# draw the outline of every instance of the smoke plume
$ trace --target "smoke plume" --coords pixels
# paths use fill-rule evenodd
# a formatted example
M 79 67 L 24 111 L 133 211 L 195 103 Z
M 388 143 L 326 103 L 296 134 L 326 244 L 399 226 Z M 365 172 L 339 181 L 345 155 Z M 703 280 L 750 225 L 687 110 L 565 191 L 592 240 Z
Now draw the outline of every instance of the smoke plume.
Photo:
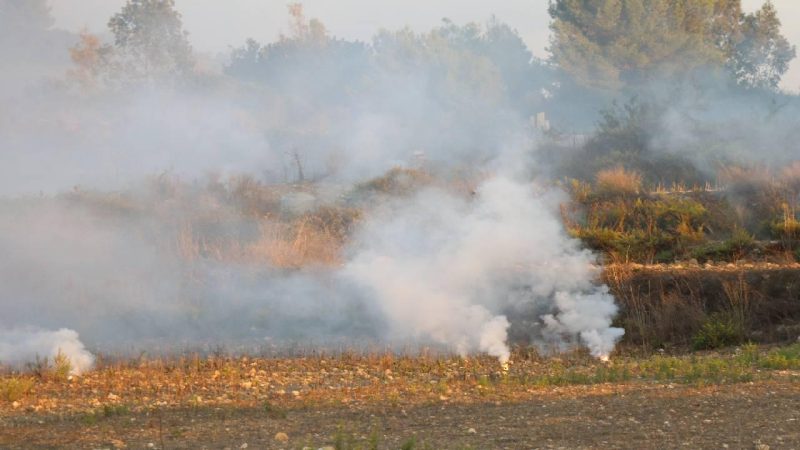
M 525 86 L 536 66 L 516 33 L 499 24 L 461 27 L 451 24 L 419 36 L 407 30 L 379 33 L 372 46 L 333 39 L 312 21 L 308 36 L 283 37 L 269 46 L 237 50 L 224 73 L 202 73 L 180 83 L 123 79 L 118 73 L 88 87 L 63 74 L 28 84 L 27 89 L 4 89 L 18 107 L 0 116 L 0 353 L 0 364 L 14 365 L 63 351 L 77 372 L 90 368 L 93 359 L 78 338 L 92 351 L 124 353 L 139 351 L 154 353 L 220 347 L 245 351 L 306 345 L 347 346 L 367 342 L 382 346 L 432 345 L 465 355 L 480 352 L 508 362 L 510 331 L 522 342 L 548 348 L 583 343 L 596 356 L 607 356 L 623 331 L 610 326 L 617 307 L 606 289 L 598 284 L 594 256 L 566 234 L 558 214 L 559 193 L 553 191 L 533 142 L 537 131 L 529 127 L 528 110 L 542 100 L 544 86 Z M 365 193 L 374 179 L 397 167 L 435 179 L 398 193 Z M 286 256 L 305 244 L 325 257 L 302 264 Z M 314 216 L 357 209 L 356 219 L 334 219 L 319 225 Z M 341 248 L 335 248 L 338 222 L 348 223 Z M 287 240 L 279 233 L 296 223 L 295 237 Z M 455 186 L 475 181 L 474 193 Z M 309 245 L 311 228 L 321 236 Z

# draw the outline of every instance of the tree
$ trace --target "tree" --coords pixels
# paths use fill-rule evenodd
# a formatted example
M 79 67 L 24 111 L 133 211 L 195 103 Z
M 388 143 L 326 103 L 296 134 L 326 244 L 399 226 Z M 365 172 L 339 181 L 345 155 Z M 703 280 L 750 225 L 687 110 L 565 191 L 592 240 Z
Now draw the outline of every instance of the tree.
M 553 19 L 550 51 L 554 62 L 581 85 L 612 90 L 643 85 L 652 80 L 681 79 L 701 69 L 732 72 L 733 78 L 749 86 L 775 86 L 795 53 L 780 33 L 777 15 L 769 2 L 756 14 L 742 14 L 740 0 L 553 0 L 550 5 L 550 14 Z
M 747 87 L 760 88 L 776 88 L 783 74 L 788 70 L 789 62 L 794 58 L 796 53 L 795 49 L 780 32 L 781 22 L 777 16 L 777 12 L 771 2 L 767 1 L 760 10 L 743 18 L 742 25 L 742 38 L 733 47 L 733 52 L 730 64 L 733 75 L 738 83 Z
M 113 50 L 112 46 L 103 44 L 99 37 L 90 33 L 84 29 L 79 36 L 79 42 L 74 46 L 69 49 L 70 58 L 75 67 L 68 72 L 68 76 L 76 81 L 84 88 L 90 88 L 95 87 L 101 82 L 105 82 L 109 74 L 110 60 Z
M 316 19 L 307 19 L 300 4 L 288 4 L 290 34 L 281 36 L 277 42 L 263 45 L 249 38 L 243 47 L 232 50 L 230 65 L 225 68 L 226 73 L 234 77 L 267 86 L 276 91 L 285 92 L 301 92 L 317 98 L 330 100 L 347 93 L 351 87 L 360 82 L 368 65 L 368 52 L 365 44 L 338 39 L 329 35 L 323 23 Z
M 550 14 L 553 19 L 550 51 L 555 63 L 584 85 L 616 90 L 625 85 L 638 84 L 666 73 L 684 72 L 706 64 L 724 62 L 724 55 L 715 44 L 711 29 L 719 26 L 712 20 L 719 0 L 557 0 L 550 5 Z
M 128 0 L 120 12 L 111 17 L 107 25 L 114 36 L 115 55 L 127 75 L 139 78 L 149 79 L 188 74 L 193 70 L 194 64 L 192 49 L 188 41 L 188 33 L 183 30 L 181 16 L 175 9 L 173 0 Z

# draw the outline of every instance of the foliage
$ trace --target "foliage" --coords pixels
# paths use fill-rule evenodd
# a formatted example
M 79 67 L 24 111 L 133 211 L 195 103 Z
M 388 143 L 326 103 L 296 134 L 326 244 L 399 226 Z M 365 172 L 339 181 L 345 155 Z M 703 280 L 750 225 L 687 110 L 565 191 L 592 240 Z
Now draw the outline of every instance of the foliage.
M 703 204 L 693 199 L 670 196 L 661 198 L 642 194 L 633 194 L 632 187 L 639 185 L 637 176 L 622 172 L 621 181 L 614 181 L 624 186 L 613 188 L 600 186 L 600 176 L 591 196 L 584 196 L 583 206 L 586 210 L 584 219 L 571 225 L 573 234 L 584 241 L 589 248 L 604 251 L 617 261 L 669 262 L 685 254 L 704 239 L 703 228 L 708 213 Z M 618 172 L 612 171 L 607 175 L 615 180 L 620 177 Z
M 181 15 L 175 8 L 174 0 L 128 0 L 121 10 L 109 19 L 108 27 L 114 38 L 113 45 L 102 43 L 99 37 L 84 30 L 80 35 L 78 43 L 69 50 L 75 68 L 69 73 L 84 88 L 127 86 L 131 83 L 152 82 L 173 82 L 185 78 L 193 73 L 195 63 L 187 32 L 183 31 Z
M 692 345 L 695 350 L 714 349 L 725 347 L 740 343 L 744 337 L 744 332 L 743 325 L 736 320 L 732 315 L 723 313 L 717 313 L 711 315 L 692 338 Z
M 688 159 L 678 154 L 672 154 L 654 146 L 653 141 L 664 132 L 664 116 L 668 113 L 667 103 L 633 95 L 624 103 L 613 101 L 611 105 L 602 109 L 595 131 L 586 143 L 571 159 L 567 159 L 561 169 L 565 175 L 586 180 L 594 178 L 598 172 L 622 166 L 629 170 L 638 172 L 642 177 L 643 182 L 650 184 L 668 184 L 681 181 L 696 184 L 702 181 L 703 177 Z
M 618 90 L 625 86 L 641 85 L 652 79 L 686 78 L 699 69 L 729 69 L 736 80 L 745 85 L 755 87 L 775 87 L 794 56 L 794 50 L 780 33 L 778 20 L 773 6 L 769 2 L 753 14 L 743 14 L 739 0 L 604 0 L 588 2 L 577 0 L 555 0 L 550 6 L 553 33 L 551 49 L 554 62 L 582 84 L 605 89 Z
M 294 90 L 301 86 L 304 92 L 324 100 L 344 100 L 337 95 L 345 94 L 359 84 L 365 76 L 368 67 L 369 55 L 366 46 L 359 42 L 352 42 L 331 37 L 323 23 L 316 19 L 306 19 L 301 5 L 291 3 L 288 7 L 290 15 L 290 34 L 281 36 L 277 42 L 263 45 L 252 39 L 247 40 L 244 46 L 233 50 L 230 63 L 225 68 L 226 73 L 236 78 L 260 84 L 278 90 Z
M 740 26 L 741 39 L 733 45 L 733 54 L 730 60 L 731 71 L 737 82 L 747 87 L 775 89 L 784 73 L 788 70 L 790 61 L 796 56 L 796 50 L 780 32 L 781 22 L 777 16 L 777 12 L 772 2 L 768 1 L 756 13 L 743 16 Z
M 697 248 L 693 251 L 692 256 L 701 262 L 711 260 L 715 261 L 720 260 L 738 260 L 743 258 L 754 247 L 755 241 L 752 235 L 742 228 L 736 228 L 732 234 L 727 240 L 720 242 L 711 242 Z
M 553 33 L 551 51 L 555 62 L 564 70 L 583 83 L 607 89 L 619 89 L 625 84 L 639 84 L 652 77 L 669 73 L 684 72 L 711 64 L 722 64 L 725 59 L 724 53 L 716 44 L 716 31 L 731 27 L 730 17 L 738 12 L 738 3 L 721 0 L 688 1 L 654 0 L 605 0 L 590 2 L 571 0 L 558 0 L 551 3 L 550 14 L 553 19 L 551 27 Z
M 68 356 L 59 349 L 56 355 L 53 360 L 53 365 L 52 374 L 55 379 L 60 380 L 66 380 L 69 376 L 73 369 L 72 364 Z
M 175 9 L 174 0 L 128 0 L 120 12 L 111 17 L 108 23 L 109 30 L 113 33 L 115 49 L 121 65 L 126 74 L 140 78 L 155 78 L 173 75 L 185 75 L 192 71 L 194 65 L 191 46 L 188 41 L 187 34 L 182 27 L 181 15 Z

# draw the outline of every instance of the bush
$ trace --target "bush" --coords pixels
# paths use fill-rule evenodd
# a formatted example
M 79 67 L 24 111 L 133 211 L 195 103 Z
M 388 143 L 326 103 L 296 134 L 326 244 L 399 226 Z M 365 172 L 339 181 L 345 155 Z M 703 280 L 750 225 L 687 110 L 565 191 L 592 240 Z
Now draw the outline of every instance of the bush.
M 738 260 L 742 258 L 755 247 L 755 241 L 753 236 L 741 228 L 736 228 L 729 239 L 721 242 L 713 242 L 697 248 L 692 252 L 692 257 L 701 262 L 712 260 L 716 261 L 721 260 Z
M 8 402 L 13 402 L 19 400 L 31 390 L 34 384 L 33 380 L 26 378 L 19 378 L 13 377 L 5 380 L 0 380 L 0 398 Z
M 53 361 L 53 377 L 58 380 L 66 380 L 71 373 L 73 368 L 70 359 L 59 349 Z
M 735 260 L 741 259 L 747 253 L 753 249 L 755 242 L 754 237 L 745 230 L 741 228 L 736 228 L 729 239 L 724 244 L 725 251 Z
M 743 340 L 744 331 L 742 324 L 738 323 L 730 314 L 717 313 L 711 315 L 696 334 L 692 337 L 692 346 L 694 350 L 715 349 L 738 344 Z

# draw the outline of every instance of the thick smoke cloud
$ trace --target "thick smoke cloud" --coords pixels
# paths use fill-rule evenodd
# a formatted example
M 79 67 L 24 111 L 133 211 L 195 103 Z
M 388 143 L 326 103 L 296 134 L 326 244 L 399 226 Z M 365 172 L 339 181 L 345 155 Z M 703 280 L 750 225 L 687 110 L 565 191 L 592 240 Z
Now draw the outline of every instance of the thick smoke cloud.
M 560 334 L 579 335 L 595 356 L 607 356 L 623 332 L 609 326 L 616 311 L 612 296 L 591 284 L 596 275 L 592 255 L 580 248 L 577 242 L 567 237 L 549 199 L 534 196 L 531 186 L 499 175 L 482 183 L 477 190 L 475 200 L 458 199 L 441 192 L 423 192 L 410 201 L 388 206 L 364 226 L 358 240 L 356 252 L 344 271 L 357 282 L 368 286 L 389 319 L 390 333 L 401 338 L 421 336 L 451 347 L 463 354 L 479 351 L 489 353 L 504 362 L 508 360 L 507 331 L 511 320 L 502 312 L 523 307 L 553 311 L 545 316 L 538 343 L 546 336 L 556 337 Z M 522 288 L 528 291 L 522 298 L 516 293 Z
M 508 333 L 518 322 L 517 311 L 536 312 L 519 335 L 535 345 L 563 344 L 577 338 L 597 356 L 607 355 L 623 331 L 609 326 L 616 309 L 611 296 L 596 281 L 593 256 L 567 237 L 557 214 L 557 195 L 534 187 L 530 174 L 544 171 L 535 154 L 527 108 L 535 108 L 545 86 L 519 85 L 536 65 L 511 31 L 494 24 L 491 32 L 449 24 L 427 35 L 382 32 L 372 46 L 346 45 L 322 34 L 319 41 L 298 37 L 282 40 L 265 52 L 235 56 L 226 73 L 206 74 L 179 84 L 131 80 L 89 89 L 62 75 L 59 82 L 41 83 L 36 93 L 16 94 L 14 115 L 5 110 L 0 125 L 0 231 L 0 363 L 13 365 L 60 350 L 68 355 L 79 372 L 92 364 L 82 345 L 101 352 L 169 351 L 220 346 L 248 350 L 318 342 L 344 346 L 371 343 L 382 346 L 432 345 L 464 354 L 484 351 L 506 362 L 509 357 Z M 357 201 L 361 183 L 394 167 L 419 165 L 443 180 L 464 169 L 487 172 L 471 196 L 441 184 L 412 194 L 362 203 L 364 217 L 346 246 L 339 266 L 288 269 L 211 251 L 188 249 L 204 239 L 252 243 L 270 216 L 246 215 L 204 186 L 207 174 L 230 175 L 247 174 L 264 183 L 314 182 L 315 206 L 342 207 Z M 185 180 L 176 187 L 151 184 L 160 176 Z M 286 61 L 262 55 L 294 55 Z M 500 71 L 500 61 L 519 69 Z M 211 229 L 190 229 L 197 222 Z

